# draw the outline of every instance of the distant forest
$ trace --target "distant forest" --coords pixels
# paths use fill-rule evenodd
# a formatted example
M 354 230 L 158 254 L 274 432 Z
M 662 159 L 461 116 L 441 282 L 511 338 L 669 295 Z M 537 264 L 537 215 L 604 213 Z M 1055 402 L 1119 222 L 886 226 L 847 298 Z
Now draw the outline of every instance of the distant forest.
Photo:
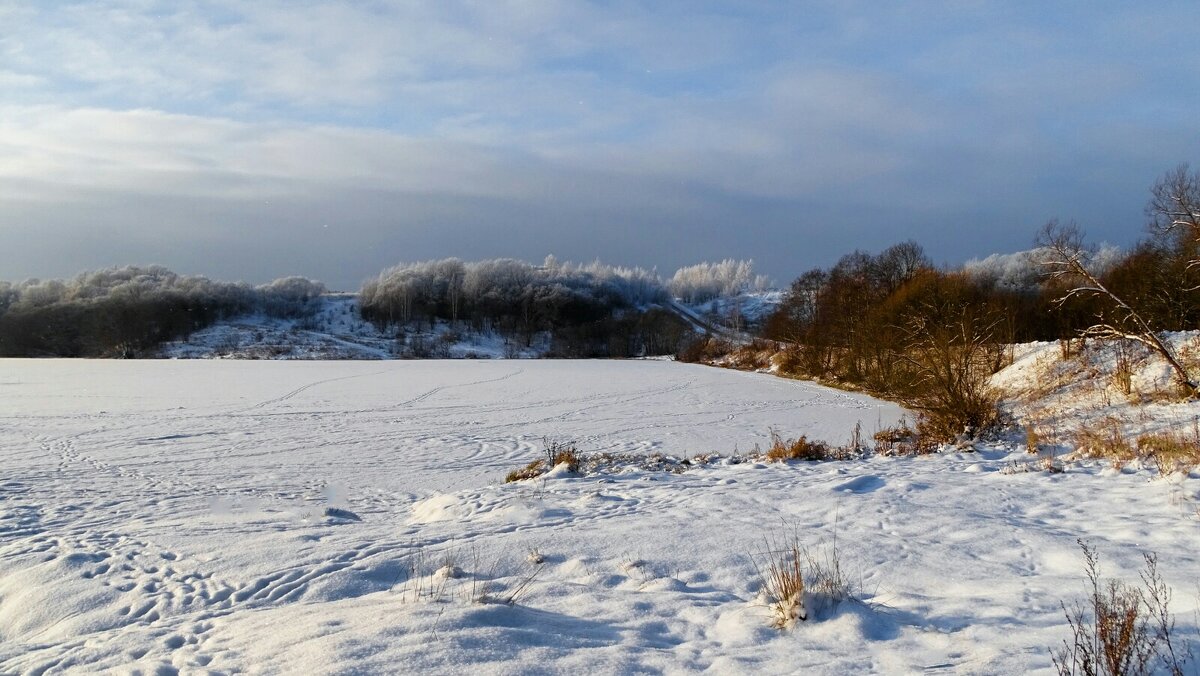
M 363 317 L 387 332 L 444 321 L 453 329 L 468 332 L 492 331 L 529 346 L 537 335 L 549 337 L 549 357 L 619 357 L 673 353 L 693 338 L 688 324 L 660 306 L 675 295 L 698 303 L 767 286 L 765 278 L 753 276 L 751 262 L 731 260 L 687 266 L 665 281 L 652 271 L 603 265 L 561 263 L 550 256 L 541 266 L 508 258 L 471 262 L 452 259 L 403 264 L 385 270 L 361 288 L 358 307 Z M 215 281 L 199 276 L 181 276 L 161 266 L 115 268 L 84 273 L 68 280 L 0 282 L 0 357 L 140 357 L 150 355 L 165 341 L 182 340 L 220 320 L 250 314 L 297 319 L 313 316 L 326 289 L 320 282 L 293 276 L 259 286 Z
M 200 276 L 180 276 L 161 266 L 135 267 L 130 266 L 83 273 L 69 280 L 29 280 L 16 284 L 0 281 L 0 357 L 137 357 L 165 341 L 187 338 L 190 334 L 221 319 L 254 312 L 280 317 L 301 317 L 313 314 L 320 296 L 327 291 L 322 283 L 299 277 L 283 278 L 257 287 L 242 283 L 217 282 Z

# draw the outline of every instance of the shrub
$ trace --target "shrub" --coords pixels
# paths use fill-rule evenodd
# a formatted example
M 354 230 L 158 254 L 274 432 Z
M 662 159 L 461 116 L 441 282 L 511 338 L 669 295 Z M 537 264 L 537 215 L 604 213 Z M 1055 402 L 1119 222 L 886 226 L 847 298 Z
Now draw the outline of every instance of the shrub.
M 1041 448 L 1042 435 L 1037 426 L 1032 424 L 1024 425 L 1026 452 L 1033 455 L 1039 455 Z
M 1057 463 L 1052 455 L 1041 456 L 1038 462 L 1040 469 L 1048 473 L 1053 474 L 1061 473 L 1065 472 L 1065 468 L 1061 464 Z
M 1155 672 L 1158 665 L 1173 676 L 1183 676 L 1185 666 L 1191 658 L 1190 647 L 1176 636 L 1174 619 L 1168 609 L 1172 593 L 1157 571 L 1157 556 L 1145 553 L 1145 568 L 1141 573 L 1142 587 L 1132 586 L 1117 580 L 1101 581 L 1098 556 L 1095 549 L 1080 540 L 1089 587 L 1089 596 L 1085 603 L 1077 603 L 1070 609 L 1062 603 L 1072 635 L 1070 640 L 1064 640 L 1062 649 L 1052 651 L 1052 660 L 1060 676 L 1108 676 L 1147 675 Z
M 676 360 L 687 363 L 709 363 L 727 355 L 734 349 L 733 345 L 725 341 L 709 336 L 704 336 L 688 343 L 676 353 Z
M 930 452 L 937 444 L 953 442 L 963 437 L 976 438 L 996 428 L 1000 423 L 1000 412 L 998 406 L 998 396 L 989 389 L 983 389 L 954 402 L 935 402 L 916 406 L 920 411 L 917 421 L 917 436 L 923 452 Z
M 784 440 L 776 430 L 770 432 L 772 443 L 766 453 L 766 459 L 773 462 L 782 462 L 790 460 L 800 460 L 817 461 L 831 459 L 830 447 L 826 443 L 819 441 L 810 441 L 803 435 L 796 439 L 790 439 Z
M 524 467 L 510 472 L 505 476 L 505 483 L 535 478 L 544 474 L 558 465 L 565 463 L 569 472 L 578 472 L 585 458 L 573 443 L 544 439 L 544 458 L 533 461 Z
M 546 464 L 549 469 L 565 463 L 569 471 L 578 473 L 583 458 L 573 443 L 550 440 L 544 440 L 544 452 L 546 456 Z
M 907 421 L 902 421 L 898 425 L 881 429 L 873 435 L 875 454 L 885 456 L 903 456 L 920 454 L 923 450 L 916 432 L 908 426 Z

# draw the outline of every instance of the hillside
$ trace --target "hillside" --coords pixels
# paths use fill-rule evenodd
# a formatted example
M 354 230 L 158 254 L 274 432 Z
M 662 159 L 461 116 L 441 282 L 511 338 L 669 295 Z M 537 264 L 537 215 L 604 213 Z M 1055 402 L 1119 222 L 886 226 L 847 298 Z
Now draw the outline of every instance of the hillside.
M 260 313 L 245 314 L 217 321 L 211 326 L 191 334 L 187 339 L 164 343 L 152 356 L 176 359 L 269 359 L 292 360 L 320 359 L 466 358 L 470 359 L 533 358 L 544 356 L 551 351 L 550 337 L 544 334 L 535 336 L 528 346 L 493 331 L 475 331 L 464 325 L 438 320 L 431 330 L 425 322 L 412 322 L 384 330 L 362 318 L 359 312 L 357 294 L 338 293 L 322 295 L 312 316 L 302 318 L 279 318 Z M 681 302 L 671 302 L 647 307 L 659 307 L 674 313 L 697 332 L 729 337 L 743 336 L 746 329 L 760 323 L 780 301 L 781 292 L 748 293 L 688 305 Z

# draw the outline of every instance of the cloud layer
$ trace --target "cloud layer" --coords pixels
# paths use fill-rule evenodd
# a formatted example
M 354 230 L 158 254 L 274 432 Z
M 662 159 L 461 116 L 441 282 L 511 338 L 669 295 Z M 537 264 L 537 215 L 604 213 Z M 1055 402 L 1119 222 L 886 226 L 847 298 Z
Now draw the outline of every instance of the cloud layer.
M 733 9 L 706 3 L 562 2 L 252 3 L 131 1 L 0 5 L 0 214 L 0 278 L 68 275 L 86 267 L 145 262 L 253 281 L 301 272 L 347 288 L 391 262 L 448 255 L 593 258 L 669 269 L 704 258 L 751 257 L 781 281 L 857 247 L 875 249 L 912 236 L 949 262 L 1024 247 L 1039 223 L 1053 216 L 1080 219 L 1100 238 L 1126 243 L 1138 236 L 1146 189 L 1159 173 L 1200 151 L 1195 118 L 1200 91 L 1178 84 L 1200 80 L 1200 52 L 1188 30 L 1200 17 L 1195 3 L 1155 3 L 1153 8 L 1103 3 L 1048 8 L 1042 3 L 861 3 L 740 3 Z

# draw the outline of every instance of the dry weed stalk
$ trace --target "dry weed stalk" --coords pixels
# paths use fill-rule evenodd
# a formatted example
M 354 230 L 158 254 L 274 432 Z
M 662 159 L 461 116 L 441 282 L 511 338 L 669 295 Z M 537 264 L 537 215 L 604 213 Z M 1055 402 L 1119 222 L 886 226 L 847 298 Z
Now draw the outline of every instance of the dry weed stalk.
M 1157 556 L 1145 553 L 1145 568 L 1140 574 L 1143 587 L 1132 587 L 1118 580 L 1101 581 L 1098 553 L 1080 539 L 1089 587 L 1089 598 L 1070 609 L 1062 603 L 1072 635 L 1070 640 L 1064 640 L 1062 649 L 1052 651 L 1052 660 L 1060 676 L 1148 676 L 1160 667 L 1171 676 L 1183 676 L 1192 657 L 1190 647 L 1176 636 L 1174 619 L 1168 609 L 1172 593 L 1157 570 Z
M 781 630 L 792 626 L 798 621 L 807 621 L 807 613 L 804 604 L 805 586 L 803 564 L 807 558 L 796 536 L 792 536 L 782 547 L 773 546 L 769 540 L 767 551 L 763 553 L 767 563 L 764 569 L 755 564 L 762 582 L 768 606 L 771 611 L 771 626 Z

